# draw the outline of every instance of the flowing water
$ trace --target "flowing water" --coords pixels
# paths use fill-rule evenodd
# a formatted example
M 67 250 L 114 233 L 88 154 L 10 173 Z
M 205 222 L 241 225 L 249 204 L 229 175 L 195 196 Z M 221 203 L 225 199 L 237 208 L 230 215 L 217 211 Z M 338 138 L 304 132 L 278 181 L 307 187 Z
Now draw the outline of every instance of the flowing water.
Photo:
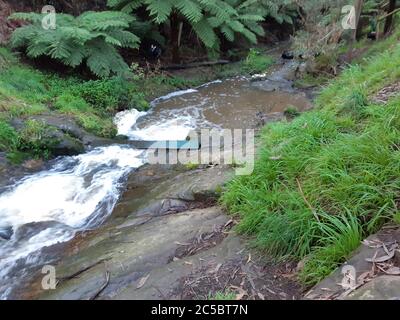
M 46 248 L 71 240 L 78 231 L 92 229 L 103 223 L 111 213 L 120 196 L 127 177 L 137 168 L 146 163 L 146 152 L 128 146 L 112 145 L 96 148 L 82 155 L 58 158 L 51 169 L 25 177 L 17 183 L 8 187 L 0 196 L 0 298 L 5 299 L 11 292 L 13 283 L 18 279 L 28 277 L 33 268 L 47 263 L 49 259 L 43 252 Z M 135 140 L 184 140 L 191 130 L 205 127 L 228 128 L 253 128 L 256 124 L 256 114 L 260 112 L 267 114 L 281 112 L 289 105 L 294 105 L 303 110 L 310 107 L 310 103 L 303 95 L 281 92 L 270 92 L 259 90 L 243 77 L 224 81 L 216 81 L 194 89 L 176 92 L 154 100 L 150 112 L 139 112 L 135 110 L 124 111 L 116 115 L 115 120 L 119 133 Z

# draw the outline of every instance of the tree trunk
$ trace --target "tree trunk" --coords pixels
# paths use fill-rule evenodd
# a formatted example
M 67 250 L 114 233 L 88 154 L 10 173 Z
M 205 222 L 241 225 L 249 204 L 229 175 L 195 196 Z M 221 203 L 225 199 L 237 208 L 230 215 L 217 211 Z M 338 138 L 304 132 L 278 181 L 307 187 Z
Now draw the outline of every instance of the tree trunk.
M 177 64 L 181 62 L 179 46 L 179 27 L 180 23 L 178 14 L 175 12 L 171 14 L 170 23 L 170 33 L 172 56 L 172 63 Z
M 359 30 L 361 24 L 360 23 L 360 18 L 362 10 L 364 0 L 355 0 L 355 28 L 352 33 L 352 36 L 350 41 L 349 48 L 347 56 L 348 61 L 352 61 L 353 57 L 353 52 L 354 44 L 356 43 L 357 39 L 357 35 L 360 31 Z
M 393 13 L 386 18 L 384 29 L 384 34 L 387 34 L 391 29 L 393 21 Z M 396 8 L 396 0 L 390 0 L 388 10 L 387 12 L 388 14 L 393 12 Z
M 353 41 L 354 43 L 357 39 L 357 35 L 358 37 L 361 33 L 362 24 L 360 22 L 360 18 L 363 6 L 364 0 L 356 0 L 355 5 L 355 10 L 356 28 L 353 32 Z

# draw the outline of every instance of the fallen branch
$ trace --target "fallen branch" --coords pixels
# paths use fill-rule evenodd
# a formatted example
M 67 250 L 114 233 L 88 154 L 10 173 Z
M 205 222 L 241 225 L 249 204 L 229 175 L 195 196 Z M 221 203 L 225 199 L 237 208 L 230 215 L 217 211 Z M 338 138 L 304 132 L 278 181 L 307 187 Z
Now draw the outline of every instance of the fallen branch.
M 59 283 L 65 281 L 70 280 L 77 277 L 78 276 L 92 268 L 108 260 L 110 260 L 110 258 L 106 259 L 102 259 L 90 265 L 89 266 L 79 270 L 76 272 L 70 275 L 63 277 L 57 279 Z
M 231 63 L 231 61 L 227 60 L 219 60 L 215 61 L 210 61 L 200 62 L 185 64 L 178 64 L 166 66 L 161 68 L 161 70 L 174 70 L 187 69 L 200 67 L 218 65 L 222 65 Z
M 105 276 L 106 281 L 105 282 L 102 286 L 96 293 L 96 294 L 91 297 L 90 300 L 95 300 L 104 290 L 108 285 L 110 280 L 110 272 L 108 271 L 106 271 Z

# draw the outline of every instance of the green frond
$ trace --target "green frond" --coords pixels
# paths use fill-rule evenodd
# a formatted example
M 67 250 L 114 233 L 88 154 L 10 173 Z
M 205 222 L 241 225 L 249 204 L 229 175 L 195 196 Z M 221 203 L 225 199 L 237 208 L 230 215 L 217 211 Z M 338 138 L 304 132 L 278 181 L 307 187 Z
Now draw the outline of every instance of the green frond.
M 228 41 L 233 42 L 235 38 L 235 34 L 233 30 L 227 26 L 225 25 L 221 27 L 221 31 L 222 33 Z
M 195 2 L 190 0 L 185 0 L 183 1 L 177 1 L 176 7 L 179 11 L 188 21 L 192 23 L 196 23 L 200 21 L 201 20 L 203 16 L 201 7 Z
M 199 37 L 206 47 L 211 48 L 212 48 L 216 45 L 217 41 L 217 37 L 214 30 L 210 24 L 208 23 L 207 19 L 202 19 L 202 20 L 194 24 L 193 23 L 193 28 L 197 35 Z
M 129 69 L 115 47 L 121 47 L 138 48 L 140 39 L 134 34 L 126 30 L 134 18 L 122 12 L 105 11 L 103 12 L 87 12 L 76 18 L 70 15 L 62 14 L 57 15 L 57 28 L 54 30 L 45 30 L 42 26 L 42 15 L 32 14 L 15 14 L 15 17 L 24 17 L 33 23 L 22 27 L 15 30 L 12 36 L 11 43 L 14 48 L 24 48 L 29 58 L 35 58 L 45 55 L 51 58 L 59 61 L 68 66 L 76 67 L 85 62 L 93 73 L 100 77 L 106 77 L 113 74 L 121 74 Z
M 29 22 L 34 23 L 40 23 L 42 20 L 44 16 L 40 14 L 35 13 L 17 12 L 18 13 L 14 13 L 11 15 L 9 17 L 10 20 L 20 20 Z
M 89 52 L 87 60 L 87 64 L 90 69 L 93 73 L 99 77 L 108 77 L 114 74 L 120 75 L 127 71 L 128 67 L 120 55 L 114 47 L 102 41 L 96 40 L 92 40 L 89 47 Z
M 122 11 L 122 12 L 127 13 L 131 13 L 142 6 L 143 4 L 143 0 L 108 0 L 107 5 L 111 8 Z
M 152 0 L 144 0 L 147 5 L 147 9 L 149 12 L 150 16 L 154 17 L 154 20 L 158 25 L 167 21 L 173 9 L 173 3 L 169 0 L 158 1 Z
M 94 12 L 88 11 L 83 14 L 76 19 L 78 25 L 93 31 L 104 31 L 109 29 L 118 28 L 128 28 L 130 23 L 135 20 L 133 17 L 125 13 L 116 11 L 112 11 Z

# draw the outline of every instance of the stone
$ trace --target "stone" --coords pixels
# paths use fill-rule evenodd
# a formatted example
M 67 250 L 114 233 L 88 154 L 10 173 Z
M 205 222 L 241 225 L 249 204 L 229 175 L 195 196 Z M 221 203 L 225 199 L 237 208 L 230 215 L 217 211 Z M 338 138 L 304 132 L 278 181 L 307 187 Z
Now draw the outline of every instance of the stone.
M 22 163 L 22 166 L 27 169 L 31 170 L 35 170 L 35 171 L 40 169 L 43 165 L 44 164 L 43 160 L 39 159 L 29 159 L 31 160 L 27 160 Z
M 352 293 L 346 297 L 346 300 L 400 300 L 400 277 L 396 276 L 382 275 L 375 278 Z
M 14 232 L 12 227 L 10 226 L 6 227 L 0 227 L 0 239 L 6 240 L 10 240 Z

